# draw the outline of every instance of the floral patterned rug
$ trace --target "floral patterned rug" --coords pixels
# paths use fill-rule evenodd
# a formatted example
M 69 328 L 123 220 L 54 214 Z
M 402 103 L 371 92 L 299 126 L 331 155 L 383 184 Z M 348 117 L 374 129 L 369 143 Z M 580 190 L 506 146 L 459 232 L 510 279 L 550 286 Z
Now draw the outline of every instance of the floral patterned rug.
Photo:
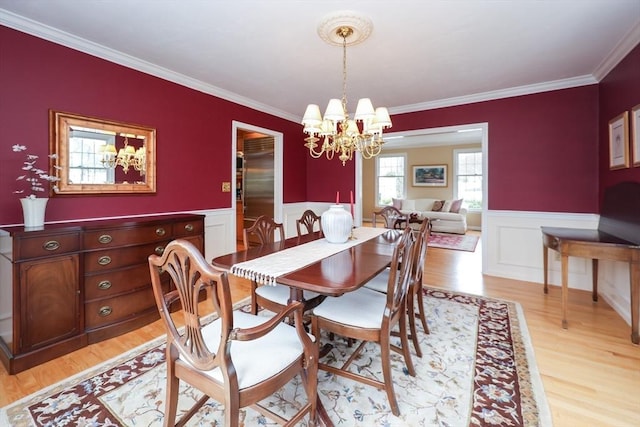
M 552 422 L 520 305 L 513 302 L 425 288 L 425 303 L 431 334 L 421 333 L 422 358 L 412 357 L 418 375 L 409 377 L 400 355 L 393 354 L 392 369 L 401 417 L 392 416 L 384 391 L 320 371 L 318 390 L 321 399 L 335 425 L 352 426 L 550 426 Z M 0 426 L 162 426 L 165 391 L 164 339 L 158 339 L 112 360 L 27 397 L 0 410 Z M 271 407 L 286 417 L 305 395 L 300 382 L 297 378 L 267 400 Z M 211 400 L 189 421 L 188 426 L 221 426 L 224 407 Z M 382 377 L 377 346 L 369 343 L 353 368 L 378 378 Z M 337 364 L 344 360 L 352 350 L 338 338 L 326 360 Z M 250 409 L 243 410 L 243 426 L 271 425 L 271 421 Z M 178 413 L 199 398 L 200 393 L 192 388 L 182 386 Z
M 479 240 L 479 236 L 475 235 L 462 235 L 443 233 L 432 233 L 429 238 L 428 245 L 430 247 L 449 249 L 473 252 L 475 251 L 477 244 Z

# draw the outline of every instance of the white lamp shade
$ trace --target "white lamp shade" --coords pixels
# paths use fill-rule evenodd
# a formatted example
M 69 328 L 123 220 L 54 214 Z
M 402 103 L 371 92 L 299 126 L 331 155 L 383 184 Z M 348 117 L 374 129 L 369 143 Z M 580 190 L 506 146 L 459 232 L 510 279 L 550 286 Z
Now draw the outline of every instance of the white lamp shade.
M 359 130 L 355 120 L 348 120 L 347 124 L 346 133 L 349 136 L 359 135 Z
M 307 134 L 312 135 L 320 133 L 321 129 L 321 123 L 317 124 L 319 125 L 305 125 L 303 132 Z
M 344 120 L 345 112 L 342 103 L 339 99 L 330 99 L 324 117 L 325 120 L 329 120 L 340 121 Z
M 103 151 L 108 154 L 116 155 L 116 153 L 117 153 L 114 145 L 110 144 L 105 144 L 107 145 L 103 146 Z
M 321 128 L 319 134 L 323 136 L 333 134 L 335 129 L 333 124 L 336 123 L 326 119 L 321 123 Z
M 368 98 L 363 98 L 358 101 L 355 116 L 355 120 L 365 120 L 370 118 L 374 118 L 376 114 L 373 107 L 371 100 Z
M 322 122 L 322 118 L 320 114 L 320 110 L 318 105 L 314 104 L 309 104 L 306 109 L 303 118 L 302 123 L 305 127 L 312 126 L 316 127 Z
M 383 107 L 378 107 L 375 111 L 375 116 L 374 125 L 378 125 L 382 128 L 391 127 L 392 125 L 390 117 L 387 108 Z

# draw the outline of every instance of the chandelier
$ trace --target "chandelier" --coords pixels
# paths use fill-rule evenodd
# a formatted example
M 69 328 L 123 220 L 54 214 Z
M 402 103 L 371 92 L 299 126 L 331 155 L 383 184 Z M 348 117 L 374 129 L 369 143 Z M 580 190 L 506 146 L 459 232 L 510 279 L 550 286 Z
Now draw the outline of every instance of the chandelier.
M 336 15 L 329 18 L 319 26 L 319 34 L 329 43 L 334 44 L 341 39 L 343 51 L 343 88 L 342 99 L 330 99 L 323 118 L 321 114 L 317 104 L 308 104 L 303 117 L 304 133 L 308 135 L 304 144 L 313 158 L 319 158 L 324 154 L 329 161 L 337 154 L 344 166 L 347 161 L 353 159 L 354 152 L 359 152 L 364 159 L 369 159 L 380 154 L 384 142 L 382 138 L 383 130 L 392 126 L 391 120 L 387 108 L 383 107 L 374 108 L 369 98 L 362 98 L 358 102 L 354 118 L 350 119 L 347 108 L 346 86 L 347 78 L 347 64 L 346 60 L 347 40 L 351 37 L 355 37 L 355 41 L 348 44 L 354 44 L 362 41 L 367 38 L 370 32 L 371 22 L 361 17 Z M 323 33 L 323 29 L 329 29 L 328 32 Z
M 125 174 L 132 168 L 137 171 L 142 175 L 145 175 L 146 171 L 146 153 L 144 145 L 137 149 L 133 146 L 129 144 L 128 137 L 135 137 L 135 135 L 121 134 L 124 138 L 124 146 L 116 152 L 115 146 L 110 144 L 105 145 L 103 149 L 103 157 L 101 161 L 105 167 L 114 168 L 117 166 L 121 166 Z

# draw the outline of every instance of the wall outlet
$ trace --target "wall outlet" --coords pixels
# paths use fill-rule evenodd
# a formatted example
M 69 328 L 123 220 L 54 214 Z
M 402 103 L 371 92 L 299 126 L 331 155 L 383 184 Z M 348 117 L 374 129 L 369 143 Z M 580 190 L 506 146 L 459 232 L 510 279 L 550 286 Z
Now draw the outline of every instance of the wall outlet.
M 231 183 L 229 182 L 222 182 L 222 192 L 231 192 Z

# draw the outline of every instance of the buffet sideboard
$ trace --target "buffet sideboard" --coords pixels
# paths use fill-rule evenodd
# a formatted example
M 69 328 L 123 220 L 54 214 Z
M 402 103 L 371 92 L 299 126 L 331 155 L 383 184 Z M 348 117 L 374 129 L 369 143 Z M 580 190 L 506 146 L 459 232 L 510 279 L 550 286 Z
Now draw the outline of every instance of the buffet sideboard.
M 135 218 L 78 222 L 59 224 L 47 224 L 42 230 L 28 231 L 21 227 L 7 227 L 0 230 L 0 359 L 9 373 L 14 374 L 91 344 L 131 331 L 159 318 L 151 287 L 147 258 L 151 253 L 162 254 L 167 243 L 177 238 L 187 239 L 204 251 L 204 215 L 176 214 Z M 167 277 L 166 287 L 171 285 Z

